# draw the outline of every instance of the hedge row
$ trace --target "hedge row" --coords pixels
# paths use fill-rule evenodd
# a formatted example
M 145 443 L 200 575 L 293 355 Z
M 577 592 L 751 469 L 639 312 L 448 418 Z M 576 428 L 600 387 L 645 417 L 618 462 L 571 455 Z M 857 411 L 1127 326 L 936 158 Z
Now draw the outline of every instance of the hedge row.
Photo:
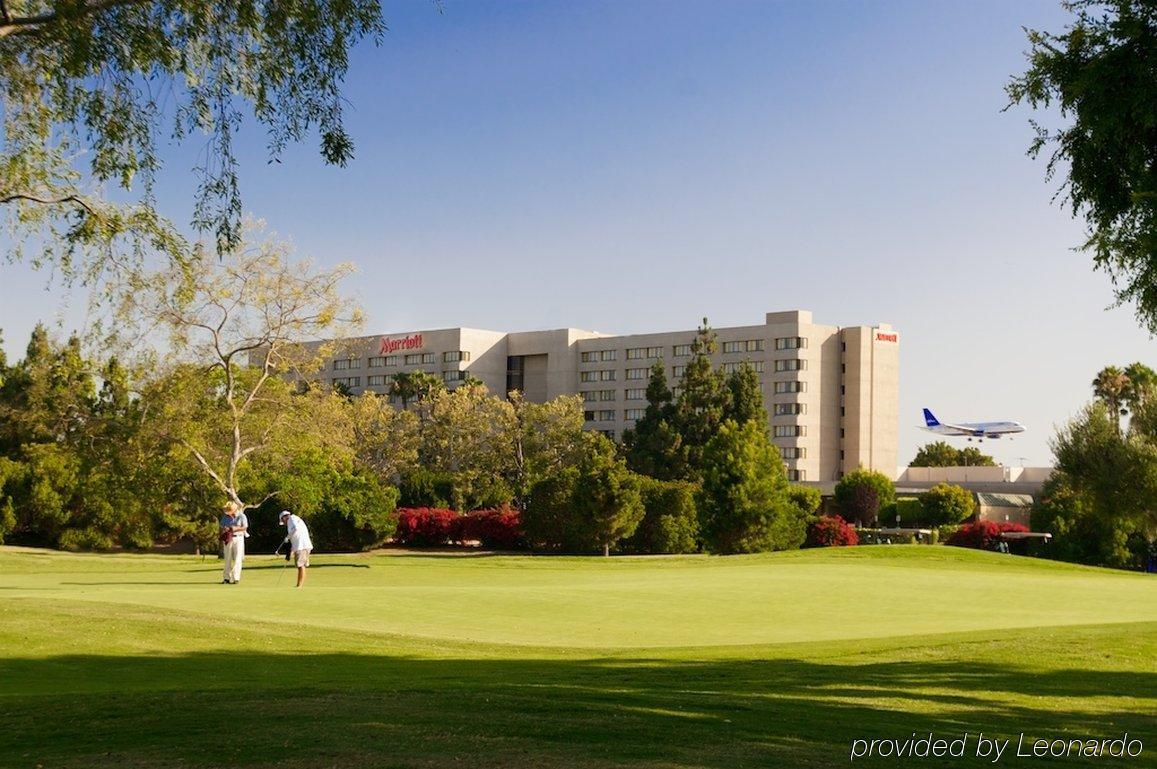
M 398 521 L 393 539 L 394 543 L 415 547 L 430 547 L 479 542 L 484 548 L 506 550 L 521 549 L 524 545 L 521 533 L 519 513 L 516 509 L 505 507 L 501 508 L 478 510 L 463 514 L 444 508 L 403 508 L 398 510 Z

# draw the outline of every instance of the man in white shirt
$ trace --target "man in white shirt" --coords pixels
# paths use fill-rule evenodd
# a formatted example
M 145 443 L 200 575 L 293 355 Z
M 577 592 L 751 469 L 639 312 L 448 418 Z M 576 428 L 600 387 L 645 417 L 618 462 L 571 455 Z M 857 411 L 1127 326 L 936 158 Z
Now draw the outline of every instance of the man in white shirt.
M 287 511 L 283 510 L 279 516 L 280 523 L 287 526 L 287 535 L 283 542 L 289 542 L 291 554 L 297 568 L 297 580 L 296 587 L 301 587 L 305 580 L 306 569 L 308 568 L 312 544 L 307 526 L 300 517 Z
M 225 505 L 224 512 L 220 520 L 220 532 L 224 558 L 223 577 L 222 584 L 237 584 L 240 580 L 245 550 L 244 541 L 248 535 L 248 520 L 241 505 L 235 502 L 231 501 Z

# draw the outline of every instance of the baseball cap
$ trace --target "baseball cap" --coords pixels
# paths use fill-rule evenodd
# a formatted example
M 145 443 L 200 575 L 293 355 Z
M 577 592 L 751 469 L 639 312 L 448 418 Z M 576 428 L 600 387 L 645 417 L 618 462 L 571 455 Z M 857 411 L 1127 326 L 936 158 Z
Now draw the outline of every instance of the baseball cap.
M 291 515 L 290 511 L 286 510 L 284 510 L 280 512 L 279 516 L 279 520 L 283 519 L 290 516 Z

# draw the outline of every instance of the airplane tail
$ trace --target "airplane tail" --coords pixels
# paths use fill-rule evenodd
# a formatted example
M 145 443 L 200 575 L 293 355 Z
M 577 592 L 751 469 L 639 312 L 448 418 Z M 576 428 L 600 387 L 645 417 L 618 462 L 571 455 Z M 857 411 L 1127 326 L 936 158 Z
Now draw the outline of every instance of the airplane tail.
M 924 408 L 923 412 L 927 427 L 935 427 L 940 425 L 940 423 L 928 408 Z

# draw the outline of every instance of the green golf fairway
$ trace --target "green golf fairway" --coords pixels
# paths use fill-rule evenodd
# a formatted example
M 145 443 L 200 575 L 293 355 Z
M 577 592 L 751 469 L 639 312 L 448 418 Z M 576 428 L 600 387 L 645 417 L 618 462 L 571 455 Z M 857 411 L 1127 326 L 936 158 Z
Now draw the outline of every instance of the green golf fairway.
M 566 558 L 413 554 L 316 556 L 305 589 L 293 590 L 294 573 L 279 558 L 249 555 L 241 585 L 220 585 L 220 561 L 195 557 L 68 554 L 0 547 L 0 767 L 440 767 L 660 767 L 829 766 L 849 763 L 854 739 L 966 738 L 964 757 L 857 758 L 853 764 L 992 765 L 994 756 L 976 757 L 978 734 L 1011 741 L 999 764 L 1157 766 L 1157 580 L 1145 576 L 945 547 L 891 546 L 804 551 L 748 557 Z M 1140 757 L 1016 758 L 1019 734 L 1027 752 L 1035 739 L 1118 739 L 1126 732 L 1144 745 Z

